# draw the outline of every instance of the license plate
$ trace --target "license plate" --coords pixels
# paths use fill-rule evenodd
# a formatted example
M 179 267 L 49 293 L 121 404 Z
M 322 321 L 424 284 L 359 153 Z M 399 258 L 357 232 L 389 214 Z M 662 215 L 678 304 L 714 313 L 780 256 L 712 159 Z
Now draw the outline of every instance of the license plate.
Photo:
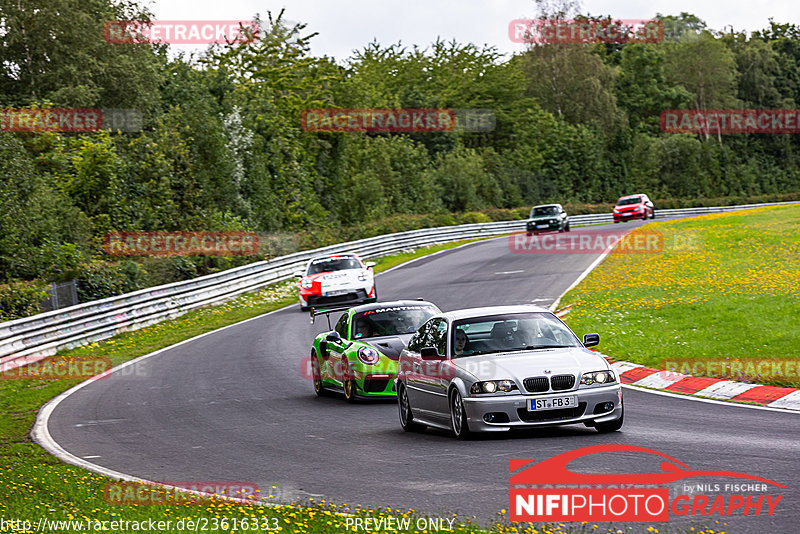
M 632 213 L 630 212 L 626 212 L 621 214 L 623 215 L 621 216 L 627 217 L 632 215 Z
M 325 292 L 326 297 L 343 295 L 349 293 L 349 290 L 344 289 L 346 290 L 336 290 Z
M 563 397 L 559 397 L 540 399 L 529 399 L 528 411 L 546 410 L 577 407 L 577 400 L 575 396 L 567 396 Z
M 547 224 L 537 224 L 536 227 L 537 229 L 546 228 L 550 226 Z

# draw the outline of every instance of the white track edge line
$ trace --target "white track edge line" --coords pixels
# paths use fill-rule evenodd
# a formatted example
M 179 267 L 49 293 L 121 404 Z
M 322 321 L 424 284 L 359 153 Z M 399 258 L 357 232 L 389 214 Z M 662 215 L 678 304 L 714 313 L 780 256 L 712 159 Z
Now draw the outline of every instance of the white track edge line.
M 39 411 L 29 435 L 33 441 L 65 463 L 73 465 L 114 479 L 152 484 L 158 484 L 165 487 L 171 486 L 133 476 L 101 466 L 69 453 L 52 438 L 48 428 L 49 418 L 60 403 L 72 394 L 92 383 L 94 379 L 90 378 L 50 399 Z M 256 320 L 286 309 L 299 306 L 298 302 L 284 307 L 207 332 L 198 335 L 125 362 L 103 373 L 104 377 L 126 367 L 137 363 L 171 349 L 232 327 Z M 494 238 L 471 242 L 418 257 L 376 274 L 378 276 L 409 264 L 421 259 L 482 242 L 489 241 Z M 238 501 L 243 500 L 225 496 L 220 498 Z M 190 490 L 184 490 L 203 495 L 212 495 Z M 271 505 L 275 503 L 259 503 L 257 504 Z
M 795 410 L 788 408 L 783 408 L 752 405 L 731 401 L 727 401 L 697 397 L 693 395 L 684 395 L 628 384 L 621 384 L 622 387 L 628 388 L 649 393 L 701 402 L 731 406 L 749 408 L 788 413 L 800 414 L 800 411 Z M 613 248 L 607 249 L 581 273 L 577 280 L 564 291 L 554 302 L 549 308 L 551 312 L 555 311 L 564 295 L 575 287 L 594 269 L 606 258 Z
M 40 409 L 30 434 L 33 440 L 39 445 L 62 461 L 114 479 L 152 484 L 202 495 L 207 495 L 222 499 L 262 505 L 272 505 L 276 503 L 267 503 L 226 496 L 220 496 L 202 492 L 175 487 L 155 481 L 151 481 L 106 468 L 76 456 L 67 451 L 56 442 L 49 433 L 48 425 L 50 416 L 60 403 L 72 394 L 94 382 L 92 377 L 63 392 L 49 401 Z M 232 327 L 240 325 L 261 318 L 297 305 L 293 304 L 275 310 L 198 335 L 128 361 L 116 366 L 103 374 L 107 376 L 130 365 L 137 363 L 171 349 Z
M 625 388 L 648 393 L 700 402 L 736 407 L 778 412 L 800 415 L 800 411 L 787 408 L 783 408 L 755 405 L 738 402 L 720 400 L 694 396 L 693 394 L 681 394 L 629 384 L 621 384 L 622 387 Z

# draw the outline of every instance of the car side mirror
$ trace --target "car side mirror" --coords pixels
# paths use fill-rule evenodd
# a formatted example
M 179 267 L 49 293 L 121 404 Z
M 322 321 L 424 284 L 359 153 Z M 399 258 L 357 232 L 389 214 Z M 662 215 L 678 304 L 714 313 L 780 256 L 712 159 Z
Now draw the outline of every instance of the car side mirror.
M 375 262 L 370 261 L 365 263 L 365 267 L 369 269 L 373 268 L 376 264 Z
M 339 334 L 337 334 L 339 333 L 334 331 L 326 335 L 325 339 L 329 342 L 333 342 L 336 343 L 341 342 L 341 338 Z
M 305 275 L 304 271 L 298 271 L 294 273 L 294 277 L 299 278 L 303 278 Z
M 423 360 L 443 360 L 444 356 L 440 355 L 435 347 L 423 347 L 420 351 L 420 355 Z
M 600 337 L 598 333 L 590 333 L 583 336 L 583 346 L 588 347 L 599 345 Z

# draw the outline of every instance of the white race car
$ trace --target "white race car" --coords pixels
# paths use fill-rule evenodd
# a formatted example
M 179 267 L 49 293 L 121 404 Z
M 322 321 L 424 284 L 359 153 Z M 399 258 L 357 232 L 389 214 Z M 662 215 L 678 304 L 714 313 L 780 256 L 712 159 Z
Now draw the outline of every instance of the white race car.
M 298 273 L 299 300 L 302 311 L 307 311 L 311 306 L 316 307 L 329 304 L 344 304 L 368 302 L 373 302 L 377 300 L 377 291 L 374 280 L 373 266 L 374 262 L 362 262 L 357 255 L 347 253 L 316 257 L 310 260 L 305 270 Z

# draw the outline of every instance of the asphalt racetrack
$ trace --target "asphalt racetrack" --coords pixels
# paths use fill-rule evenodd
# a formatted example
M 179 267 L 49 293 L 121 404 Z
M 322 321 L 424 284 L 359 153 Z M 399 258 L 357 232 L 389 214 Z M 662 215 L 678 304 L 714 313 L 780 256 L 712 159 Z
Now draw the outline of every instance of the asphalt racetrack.
M 68 452 L 91 463 L 142 478 L 159 481 L 250 481 L 282 502 L 311 498 L 372 507 L 415 510 L 437 516 L 457 513 L 489 524 L 501 509 L 508 509 L 509 458 L 543 459 L 580 447 L 610 443 L 636 445 L 660 451 L 698 470 L 730 470 L 764 477 L 786 485 L 774 516 L 742 516 L 741 511 L 726 519 L 727 526 L 714 525 L 714 519 L 671 515 L 670 526 L 709 525 L 728 532 L 797 532 L 800 513 L 800 483 L 794 479 L 800 465 L 800 415 L 671 397 L 626 387 L 625 392 L 626 422 L 620 432 L 603 435 L 581 425 L 516 434 L 493 435 L 462 443 L 438 430 L 407 434 L 400 429 L 395 402 L 364 402 L 349 406 L 339 395 L 318 399 L 301 371 L 301 360 L 309 355 L 312 338 L 328 327 L 322 317 L 313 326 L 296 305 L 221 330 L 138 362 L 135 373 L 120 373 L 87 385 L 62 401 L 50 416 L 48 428 L 53 439 Z M 548 307 L 597 258 L 597 254 L 511 254 L 506 237 L 479 242 L 424 258 L 378 276 L 380 300 L 423 297 L 445 310 L 488 305 L 532 303 Z M 639 453 L 615 453 L 577 461 L 569 467 L 576 471 L 596 473 L 643 473 L 660 471 L 658 460 Z M 671 497 L 684 491 L 683 484 L 747 482 L 739 479 L 695 479 L 671 484 Z

